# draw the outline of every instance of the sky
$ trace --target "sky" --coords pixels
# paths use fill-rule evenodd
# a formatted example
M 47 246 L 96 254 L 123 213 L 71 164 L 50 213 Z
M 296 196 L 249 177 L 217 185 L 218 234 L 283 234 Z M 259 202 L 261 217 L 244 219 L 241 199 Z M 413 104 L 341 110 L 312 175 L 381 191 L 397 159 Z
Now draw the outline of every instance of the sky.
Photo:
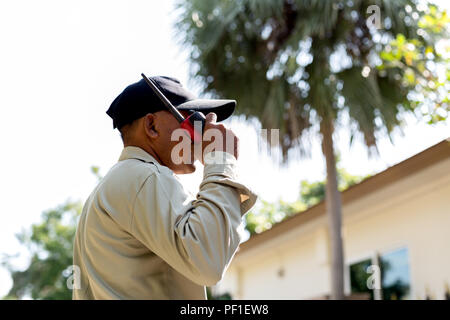
M 15 238 L 15 234 L 39 221 L 42 211 L 52 208 L 68 199 L 84 201 L 96 184 L 96 179 L 89 170 L 92 165 L 99 166 L 103 175 L 118 160 L 122 147 L 118 132 L 112 130 L 112 122 L 105 112 L 115 97 L 128 85 L 139 80 L 141 71 L 148 75 L 167 75 L 175 77 L 201 97 L 202 93 L 189 85 L 187 54 L 174 40 L 174 21 L 173 1 L 84 1 L 17 0 L 0 2 L 0 116 L 3 121 L 0 127 L 2 153 L 0 159 L 0 189 L 2 208 L 0 223 L 0 254 L 27 254 Z M 293 201 L 298 198 L 300 181 L 304 179 L 313 181 L 325 178 L 325 171 L 318 138 L 314 134 L 304 139 L 311 144 L 311 157 L 300 159 L 282 168 L 275 166 L 269 156 L 258 152 L 257 136 L 252 126 L 241 119 L 233 119 L 226 122 L 241 139 L 240 176 L 263 199 L 270 201 L 278 200 Z M 450 136 L 449 121 L 432 127 L 409 117 L 403 135 L 398 132 L 394 134 L 393 145 L 385 138 L 380 139 L 378 156 L 370 159 L 361 142 L 357 141 L 351 149 L 348 145 L 348 134 L 341 130 L 335 136 L 341 155 L 341 165 L 353 174 L 373 174 L 410 157 Z M 201 180 L 202 169 L 200 165 L 196 173 L 182 178 L 188 188 L 195 191 Z M 7 271 L 0 267 L 0 297 L 7 293 L 12 283 Z M 25 267 L 26 259 L 18 260 L 18 265 Z

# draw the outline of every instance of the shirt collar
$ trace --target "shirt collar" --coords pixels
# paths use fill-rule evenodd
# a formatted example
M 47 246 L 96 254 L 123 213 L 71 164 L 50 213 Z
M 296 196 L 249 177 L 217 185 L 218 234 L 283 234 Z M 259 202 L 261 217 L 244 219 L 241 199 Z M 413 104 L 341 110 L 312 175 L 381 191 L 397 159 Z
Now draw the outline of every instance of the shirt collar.
M 128 159 L 136 159 L 141 160 L 145 162 L 149 162 L 154 164 L 158 166 L 160 166 L 159 162 L 152 156 L 147 152 L 141 148 L 140 147 L 132 146 L 126 146 L 122 151 L 118 161 L 120 161 Z

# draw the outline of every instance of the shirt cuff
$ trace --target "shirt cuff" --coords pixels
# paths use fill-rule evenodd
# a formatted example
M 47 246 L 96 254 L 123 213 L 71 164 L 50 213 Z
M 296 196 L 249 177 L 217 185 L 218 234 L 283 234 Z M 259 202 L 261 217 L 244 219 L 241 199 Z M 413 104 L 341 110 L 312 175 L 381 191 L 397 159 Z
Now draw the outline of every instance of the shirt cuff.
M 204 155 L 204 178 L 208 177 L 207 176 L 216 174 L 225 175 L 234 179 L 236 174 L 235 172 L 237 164 L 236 158 L 231 154 L 227 152 L 221 151 L 213 151 Z
M 257 197 L 254 192 L 237 181 L 237 160 L 232 154 L 221 151 L 214 151 L 204 156 L 204 176 L 202 184 L 200 187 L 201 190 L 203 184 L 211 182 L 219 183 L 235 189 L 239 193 L 240 210 L 241 216 L 250 210 L 251 207 L 255 204 Z

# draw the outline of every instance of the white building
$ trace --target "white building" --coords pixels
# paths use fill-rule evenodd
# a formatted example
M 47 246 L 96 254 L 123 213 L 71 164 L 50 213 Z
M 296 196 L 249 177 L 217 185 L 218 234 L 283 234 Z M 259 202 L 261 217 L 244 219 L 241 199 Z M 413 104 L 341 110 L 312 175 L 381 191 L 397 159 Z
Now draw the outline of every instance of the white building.
M 380 293 L 386 298 L 445 299 L 450 283 L 450 138 L 342 192 L 343 212 L 343 235 L 346 276 L 346 295 L 368 290 L 366 283 L 367 277 L 381 279 L 382 289 Z M 324 202 L 291 217 L 260 234 L 255 235 L 241 245 L 223 280 L 213 289 L 216 294 L 228 292 L 235 299 L 309 299 L 326 298 L 330 291 L 330 266 L 327 224 Z M 375 277 L 381 273 L 367 274 L 368 265 L 383 266 L 380 278 Z

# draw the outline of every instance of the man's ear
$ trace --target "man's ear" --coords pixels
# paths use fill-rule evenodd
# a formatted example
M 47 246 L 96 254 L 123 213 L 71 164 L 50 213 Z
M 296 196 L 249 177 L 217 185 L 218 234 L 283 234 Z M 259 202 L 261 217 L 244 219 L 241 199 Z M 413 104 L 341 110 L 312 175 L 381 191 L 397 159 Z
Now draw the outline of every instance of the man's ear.
M 150 113 L 144 117 L 144 128 L 147 136 L 151 138 L 151 139 L 155 139 L 160 136 L 159 135 L 159 134 L 155 128 L 155 122 L 156 120 L 154 114 Z

